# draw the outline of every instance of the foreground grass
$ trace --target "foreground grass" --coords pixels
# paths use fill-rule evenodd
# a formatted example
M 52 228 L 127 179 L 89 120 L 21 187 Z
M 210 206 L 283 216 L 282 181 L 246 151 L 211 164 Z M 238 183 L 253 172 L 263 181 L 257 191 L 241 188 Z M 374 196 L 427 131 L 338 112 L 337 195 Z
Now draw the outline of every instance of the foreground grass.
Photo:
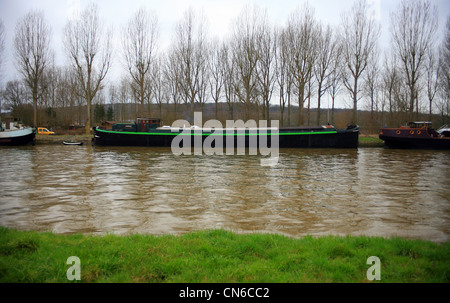
M 367 282 L 366 273 L 371 265 L 366 264 L 368 256 L 378 256 L 381 260 L 381 282 L 450 282 L 450 243 L 439 244 L 423 241 L 395 238 L 391 239 L 364 237 L 341 237 L 329 236 L 317 238 L 309 237 L 294 239 L 278 235 L 264 234 L 239 235 L 228 231 L 218 230 L 194 232 L 179 236 L 161 236 L 141 235 L 119 236 L 115 235 L 95 236 L 71 235 L 66 236 L 49 233 L 22 231 L 0 227 L 0 282 L 67 282 L 66 273 L 72 264 L 65 264 L 70 255 L 79 257 L 81 262 L 81 282 L 256 282 Z

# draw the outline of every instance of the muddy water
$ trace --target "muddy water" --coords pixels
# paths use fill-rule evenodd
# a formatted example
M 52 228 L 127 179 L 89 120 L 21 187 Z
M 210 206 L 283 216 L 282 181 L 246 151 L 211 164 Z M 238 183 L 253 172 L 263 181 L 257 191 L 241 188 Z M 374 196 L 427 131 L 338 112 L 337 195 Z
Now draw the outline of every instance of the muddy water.
M 120 234 L 137 233 L 162 234 L 176 234 L 203 229 L 222 228 L 244 233 L 251 232 L 277 233 L 297 237 L 305 235 L 347 235 L 398 236 L 448 242 L 450 233 L 450 152 L 390 150 L 379 148 L 361 148 L 357 150 L 305 149 L 280 150 L 278 165 L 270 167 L 260 165 L 261 156 L 238 155 L 230 156 L 174 156 L 169 148 L 103 148 L 88 146 L 40 145 L 34 147 L 0 148 L 0 226 L 60 233 Z

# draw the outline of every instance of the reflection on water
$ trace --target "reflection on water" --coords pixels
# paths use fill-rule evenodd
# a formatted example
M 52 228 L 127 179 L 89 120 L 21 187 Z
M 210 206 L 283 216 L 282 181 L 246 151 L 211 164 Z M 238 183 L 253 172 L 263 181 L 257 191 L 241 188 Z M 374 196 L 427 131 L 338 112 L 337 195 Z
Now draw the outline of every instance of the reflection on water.
M 260 156 L 185 156 L 172 155 L 170 148 L 146 148 L 132 147 L 104 148 L 88 146 L 41 146 L 0 149 L 0 225 L 25 229 L 52 231 L 58 233 L 127 233 L 176 234 L 200 229 L 223 228 L 239 232 L 260 232 L 279 233 L 291 236 L 338 234 L 343 235 L 399 236 L 447 242 L 450 232 L 450 153 L 446 151 L 387 150 L 380 148 L 361 148 L 357 150 L 319 149 L 281 149 L 278 165 L 273 167 L 260 166 Z

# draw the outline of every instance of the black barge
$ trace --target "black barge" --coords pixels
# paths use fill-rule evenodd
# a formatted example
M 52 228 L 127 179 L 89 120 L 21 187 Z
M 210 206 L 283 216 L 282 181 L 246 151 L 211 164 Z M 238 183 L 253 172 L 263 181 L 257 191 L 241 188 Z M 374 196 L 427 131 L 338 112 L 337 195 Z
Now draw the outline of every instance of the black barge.
M 216 145 L 218 141 L 225 148 L 231 145 L 234 147 L 243 147 L 259 146 L 262 142 L 271 146 L 271 135 L 278 135 L 278 144 L 280 148 L 358 148 L 359 126 L 350 126 L 346 129 L 337 129 L 330 125 L 315 127 L 255 128 L 201 128 L 196 126 L 188 127 L 179 127 L 159 126 L 159 119 L 138 118 L 137 122 L 129 123 L 110 123 L 108 127 L 93 127 L 94 133 L 93 144 L 100 146 L 137 146 L 170 147 L 177 136 L 181 136 L 190 140 L 178 140 L 185 144 L 190 144 L 192 148 L 196 143 L 200 142 L 204 144 L 206 140 Z

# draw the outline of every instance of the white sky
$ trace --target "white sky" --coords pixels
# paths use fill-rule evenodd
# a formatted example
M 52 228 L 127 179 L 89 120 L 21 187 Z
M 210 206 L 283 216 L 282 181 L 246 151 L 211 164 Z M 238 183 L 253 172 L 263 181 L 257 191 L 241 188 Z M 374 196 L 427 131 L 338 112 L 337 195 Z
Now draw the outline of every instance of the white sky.
M 12 55 L 14 32 L 16 22 L 32 9 L 42 10 L 52 30 L 52 43 L 56 56 L 56 64 L 63 65 L 66 61 L 66 57 L 63 52 L 62 39 L 63 29 L 68 19 L 92 2 L 98 5 L 100 14 L 104 21 L 106 26 L 114 25 L 115 40 L 120 42 L 119 31 L 139 7 L 143 6 L 158 15 L 160 30 L 160 49 L 171 42 L 172 35 L 175 24 L 182 19 L 183 14 L 190 6 L 197 12 L 202 12 L 208 20 L 210 36 L 222 38 L 231 32 L 232 23 L 246 5 L 255 4 L 263 9 L 267 9 L 269 19 L 273 24 L 284 25 L 290 15 L 295 9 L 303 4 L 307 0 L 165 0 L 0 0 L 0 17 L 4 24 L 6 32 L 5 50 L 1 74 L 1 85 L 12 79 L 17 79 L 19 75 L 15 69 Z M 355 0 L 310 0 L 309 4 L 315 9 L 315 17 L 323 23 L 337 26 L 340 22 L 342 13 L 349 10 L 353 4 Z M 390 12 L 399 6 L 400 0 L 367 0 L 372 4 L 374 16 L 380 21 L 382 28 L 382 34 L 379 47 L 383 50 L 389 47 L 389 37 Z M 450 0 L 431 0 L 433 4 L 437 4 L 439 12 L 439 32 L 440 42 L 442 40 L 446 19 L 450 14 Z M 112 71 L 113 77 L 123 72 L 119 60 L 120 52 L 116 49 L 120 47 L 120 43 L 116 48 L 115 55 L 116 59 Z

